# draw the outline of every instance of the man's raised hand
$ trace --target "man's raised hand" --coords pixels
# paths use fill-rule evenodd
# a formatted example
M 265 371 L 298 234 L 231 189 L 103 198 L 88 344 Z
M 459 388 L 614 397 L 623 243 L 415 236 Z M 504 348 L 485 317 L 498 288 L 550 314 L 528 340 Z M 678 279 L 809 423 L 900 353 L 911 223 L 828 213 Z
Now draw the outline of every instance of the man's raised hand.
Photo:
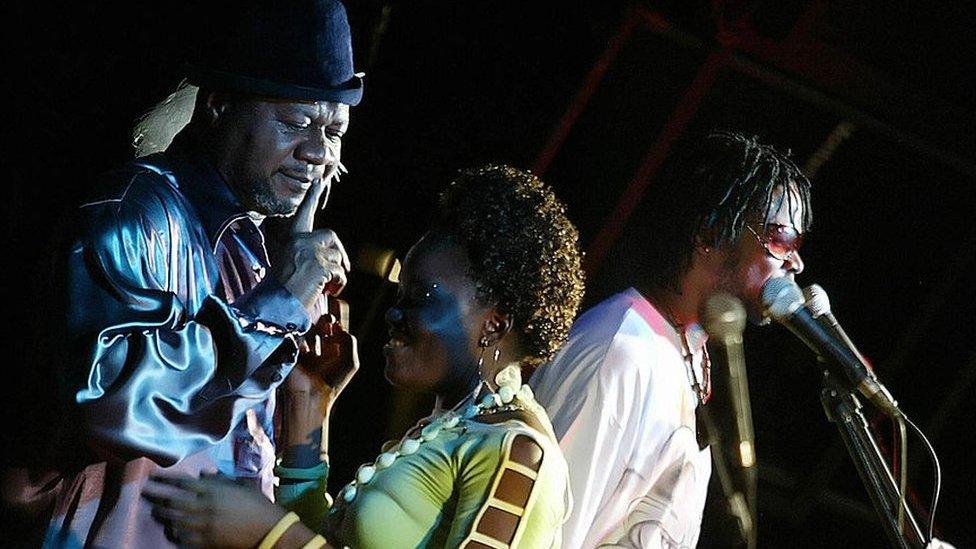
M 351 263 L 343 245 L 334 231 L 327 229 L 314 230 L 314 214 L 323 195 L 328 196 L 329 178 L 315 180 L 293 218 L 289 239 L 274 268 L 275 276 L 289 292 L 301 301 L 310 316 L 316 316 L 317 311 L 316 302 L 323 293 L 338 295 L 345 286 Z

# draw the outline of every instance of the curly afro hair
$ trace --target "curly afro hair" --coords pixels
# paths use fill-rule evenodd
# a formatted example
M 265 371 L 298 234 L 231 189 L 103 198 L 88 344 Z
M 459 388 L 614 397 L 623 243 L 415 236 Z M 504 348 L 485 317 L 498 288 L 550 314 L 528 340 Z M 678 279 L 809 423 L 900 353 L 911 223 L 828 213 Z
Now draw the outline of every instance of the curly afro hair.
M 566 339 L 583 297 L 584 282 L 577 230 L 566 216 L 565 207 L 545 184 L 532 174 L 506 165 L 487 165 L 463 171 L 440 195 L 438 226 L 453 235 L 465 246 L 473 271 L 471 275 L 478 285 L 479 297 L 485 303 L 496 303 L 500 310 L 510 315 L 528 356 L 522 364 L 535 367 L 549 360 Z

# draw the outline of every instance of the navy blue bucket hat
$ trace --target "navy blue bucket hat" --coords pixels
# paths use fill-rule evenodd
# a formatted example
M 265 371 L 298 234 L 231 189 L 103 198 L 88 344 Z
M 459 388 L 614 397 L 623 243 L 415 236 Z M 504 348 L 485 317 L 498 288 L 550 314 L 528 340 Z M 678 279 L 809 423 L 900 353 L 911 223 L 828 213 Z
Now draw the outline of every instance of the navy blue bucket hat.
M 287 100 L 340 102 L 353 106 L 358 104 L 363 94 L 363 75 L 354 72 L 350 26 L 343 4 L 337 0 L 293 0 L 281 2 L 252 0 L 234 4 L 230 10 L 231 20 L 222 18 L 206 31 L 208 36 L 192 58 L 185 66 L 190 84 L 217 91 L 235 92 Z

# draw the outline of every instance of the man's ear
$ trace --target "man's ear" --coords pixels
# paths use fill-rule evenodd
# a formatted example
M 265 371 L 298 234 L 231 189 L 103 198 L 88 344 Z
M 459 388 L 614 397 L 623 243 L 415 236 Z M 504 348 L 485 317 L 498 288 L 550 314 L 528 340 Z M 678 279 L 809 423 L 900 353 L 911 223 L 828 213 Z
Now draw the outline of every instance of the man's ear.
M 208 92 L 205 101 L 206 107 L 205 111 L 208 121 L 213 125 L 225 111 L 227 107 L 228 99 L 226 95 L 218 92 Z
M 513 324 L 510 314 L 499 311 L 497 307 L 493 307 L 488 314 L 483 323 L 481 337 L 479 341 L 485 347 L 497 345 L 505 335 L 511 331 Z
M 708 228 L 703 228 L 695 238 L 695 252 L 706 255 L 711 253 L 715 248 L 716 234 L 714 229 Z

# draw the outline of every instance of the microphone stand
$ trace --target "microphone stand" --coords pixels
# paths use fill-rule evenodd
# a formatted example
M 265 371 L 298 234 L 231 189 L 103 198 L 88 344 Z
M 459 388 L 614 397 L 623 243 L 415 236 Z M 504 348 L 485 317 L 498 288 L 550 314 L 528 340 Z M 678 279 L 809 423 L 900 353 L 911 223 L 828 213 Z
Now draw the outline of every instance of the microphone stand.
M 901 504 L 897 483 L 877 445 L 868 423 L 862 412 L 862 406 L 854 394 L 846 389 L 825 371 L 821 400 L 828 420 L 835 424 L 881 519 L 882 525 L 892 546 L 905 549 L 924 548 L 928 543 L 909 508 L 904 511 L 907 532 L 901 530 L 898 523 L 898 508 Z

